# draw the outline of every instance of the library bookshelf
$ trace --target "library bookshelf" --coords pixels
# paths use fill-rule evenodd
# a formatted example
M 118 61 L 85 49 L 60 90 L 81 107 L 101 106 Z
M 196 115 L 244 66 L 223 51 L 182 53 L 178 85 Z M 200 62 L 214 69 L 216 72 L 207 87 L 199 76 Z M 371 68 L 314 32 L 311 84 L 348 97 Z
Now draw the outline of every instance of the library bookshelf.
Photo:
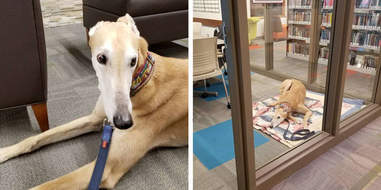
M 288 57 L 307 61 L 312 65 L 328 63 L 329 49 L 329 45 L 331 33 L 334 0 L 288 0 L 287 29 L 288 36 L 286 53 Z M 363 73 L 375 75 L 380 64 L 381 30 L 381 0 L 356 0 L 352 29 L 352 37 L 349 49 L 349 60 L 347 69 Z M 317 80 L 312 78 L 310 82 Z

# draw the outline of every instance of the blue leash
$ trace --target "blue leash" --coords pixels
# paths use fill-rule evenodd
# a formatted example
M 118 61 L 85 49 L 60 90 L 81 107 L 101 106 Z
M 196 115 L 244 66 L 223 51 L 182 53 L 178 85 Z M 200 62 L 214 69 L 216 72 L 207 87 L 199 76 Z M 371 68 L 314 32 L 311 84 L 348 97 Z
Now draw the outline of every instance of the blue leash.
M 102 140 L 100 148 L 96 162 L 88 188 L 88 190 L 98 190 L 101 182 L 105 166 L 107 159 L 110 146 L 113 129 L 106 121 L 104 125 L 102 136 Z

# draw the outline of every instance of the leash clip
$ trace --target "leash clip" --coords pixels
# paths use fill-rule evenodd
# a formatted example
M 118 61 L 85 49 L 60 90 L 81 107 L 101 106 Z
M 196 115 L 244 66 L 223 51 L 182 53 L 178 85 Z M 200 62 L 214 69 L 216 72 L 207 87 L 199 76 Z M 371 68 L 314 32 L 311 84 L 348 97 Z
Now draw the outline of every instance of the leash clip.
M 106 117 L 103 122 L 103 131 L 104 131 L 102 135 L 102 142 L 101 147 L 103 148 L 107 148 L 108 145 L 111 139 L 112 131 L 113 130 L 111 124 Z
M 103 121 L 103 127 L 107 126 L 105 125 L 111 126 L 111 122 L 109 122 L 109 121 L 106 117 Z

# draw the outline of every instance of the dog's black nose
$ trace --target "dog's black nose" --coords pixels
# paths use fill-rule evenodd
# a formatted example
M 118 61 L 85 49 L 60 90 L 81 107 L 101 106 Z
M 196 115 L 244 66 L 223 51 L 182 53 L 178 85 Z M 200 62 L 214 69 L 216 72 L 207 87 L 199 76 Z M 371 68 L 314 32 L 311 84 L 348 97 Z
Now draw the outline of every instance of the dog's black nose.
M 116 128 L 121 129 L 126 129 L 130 128 L 133 124 L 133 121 L 130 115 L 128 118 L 130 119 L 124 120 L 122 116 L 118 115 L 117 115 L 113 117 L 113 122 Z

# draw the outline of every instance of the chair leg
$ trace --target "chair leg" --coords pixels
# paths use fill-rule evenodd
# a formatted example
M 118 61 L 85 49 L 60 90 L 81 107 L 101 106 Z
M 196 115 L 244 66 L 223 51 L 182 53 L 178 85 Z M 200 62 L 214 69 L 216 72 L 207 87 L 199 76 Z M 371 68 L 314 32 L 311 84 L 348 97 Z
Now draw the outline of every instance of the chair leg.
M 224 74 L 221 70 L 221 75 L 224 87 L 225 93 L 226 97 L 225 95 L 227 103 L 227 108 L 230 109 L 231 109 L 231 106 L 230 101 L 228 95 L 226 83 L 224 78 Z
M 204 86 L 204 90 L 207 91 L 207 83 L 206 79 L 203 80 Z
M 36 118 L 40 127 L 41 132 L 43 132 L 49 129 L 48 114 L 47 110 L 47 106 L 46 101 L 45 103 L 37 104 L 32 105 L 32 108 Z

